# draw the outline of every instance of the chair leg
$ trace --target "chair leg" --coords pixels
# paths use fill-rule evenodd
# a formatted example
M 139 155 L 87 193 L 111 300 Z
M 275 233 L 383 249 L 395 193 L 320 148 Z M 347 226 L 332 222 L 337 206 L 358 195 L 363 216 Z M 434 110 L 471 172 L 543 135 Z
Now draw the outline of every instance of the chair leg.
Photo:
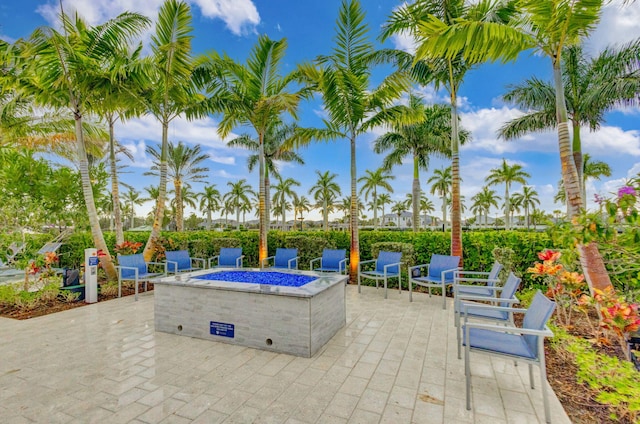
M 471 377 L 469 359 L 470 346 L 469 345 L 469 331 L 467 327 L 465 330 L 466 341 L 465 346 L 465 369 L 466 391 L 466 409 L 471 411 L 471 402 L 470 398 L 471 392 L 470 394 L 471 388 Z
M 456 327 L 457 345 L 457 355 L 458 359 L 461 359 L 461 348 L 462 344 L 461 335 L 461 326 L 459 322 L 458 323 Z
M 135 293 L 134 300 L 137 301 L 138 301 L 138 286 L 139 282 L 136 278 L 135 283 Z
M 387 278 L 385 274 L 384 279 L 384 298 L 387 299 Z
M 446 310 L 446 286 L 443 282 L 442 288 L 443 306 L 443 310 Z
M 535 389 L 535 385 L 533 375 L 533 366 L 530 362 L 529 365 L 529 371 L 530 385 L 531 389 Z
M 408 282 L 409 290 L 409 299 L 411 303 L 412 301 L 412 282 L 410 278 Z
M 547 394 L 547 385 L 546 368 L 544 348 L 544 341 L 542 337 L 539 337 L 538 346 L 539 344 L 539 361 L 541 380 L 541 390 L 543 398 L 543 402 L 545 415 L 545 419 L 546 423 L 551 423 L 550 408 L 548 399 Z
M 121 276 L 119 274 L 118 283 L 118 298 L 122 297 L 121 296 L 121 292 L 122 282 Z
M 358 272 L 358 293 L 361 293 L 361 279 L 360 272 Z

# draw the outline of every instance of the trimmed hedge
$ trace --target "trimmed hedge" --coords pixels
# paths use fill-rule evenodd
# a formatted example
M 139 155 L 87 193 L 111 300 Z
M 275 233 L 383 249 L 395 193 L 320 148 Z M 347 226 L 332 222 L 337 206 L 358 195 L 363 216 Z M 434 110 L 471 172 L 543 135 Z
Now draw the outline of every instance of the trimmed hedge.
M 537 253 L 545 248 L 558 247 L 551 244 L 550 237 L 545 233 L 518 231 L 478 231 L 463 233 L 463 268 L 470 270 L 489 270 L 494 260 L 492 252 L 494 248 L 511 248 L 514 252 L 513 271 L 523 278 L 525 287 L 533 283 L 525 270 L 538 260 Z M 259 235 L 257 231 L 195 231 L 191 232 L 163 232 L 162 237 L 171 241 L 173 246 L 186 246 L 193 256 L 207 258 L 218 254 L 220 247 L 242 247 L 245 256 L 244 265 L 250 267 L 258 267 L 258 239 Z M 432 254 L 450 254 L 450 232 L 419 232 L 361 231 L 360 236 L 360 252 L 361 260 L 373 259 L 378 255 L 374 250 L 374 243 L 407 243 L 413 247 L 412 263 L 421 264 L 428 263 Z M 274 255 L 277 247 L 293 247 L 299 249 L 300 259 L 299 268 L 308 269 L 310 259 L 320 257 L 324 248 L 350 249 L 349 233 L 342 231 L 288 231 L 269 231 L 268 236 L 268 255 Z M 92 246 L 90 232 L 76 232 L 65 239 L 59 251 L 62 267 L 78 267 L 84 260 L 84 249 Z M 41 235 L 26 235 L 27 251 L 22 257 L 33 258 L 37 250 L 54 237 Z M 125 240 L 146 243 L 149 236 L 149 232 L 125 232 Z M 112 253 L 115 242 L 114 233 L 104 232 L 105 240 Z

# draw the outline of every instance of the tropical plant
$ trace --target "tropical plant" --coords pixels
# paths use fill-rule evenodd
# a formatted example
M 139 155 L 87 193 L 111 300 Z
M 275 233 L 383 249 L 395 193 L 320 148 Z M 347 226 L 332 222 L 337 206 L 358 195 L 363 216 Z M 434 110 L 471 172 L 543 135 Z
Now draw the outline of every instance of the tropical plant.
M 537 191 L 533 187 L 524 185 L 522 193 L 514 193 L 514 198 L 521 203 L 524 209 L 525 215 L 525 221 L 528 230 L 530 227 L 530 223 L 529 214 L 530 210 L 535 209 L 535 205 L 540 203 Z
M 304 129 L 299 132 L 301 138 L 298 143 L 309 143 L 313 140 L 326 140 L 347 139 L 350 146 L 351 211 L 350 216 L 350 279 L 355 282 L 360 258 L 358 228 L 358 202 L 356 156 L 356 142 L 359 136 L 386 122 L 401 122 L 400 116 L 407 113 L 405 106 L 391 106 L 409 82 L 404 74 L 394 73 L 384 79 L 378 87 L 371 87 L 372 73 L 372 66 L 379 57 L 367 37 L 368 28 L 364 21 L 365 15 L 358 0 L 344 0 L 340 7 L 336 27 L 335 45 L 331 55 L 318 57 L 315 64 L 304 64 L 299 67 L 308 85 L 321 94 L 326 113 L 325 128 L 319 129 Z
M 240 229 L 240 213 L 243 209 L 243 205 L 252 205 L 249 196 L 255 194 L 251 187 L 247 182 L 246 179 L 242 179 L 236 182 L 229 182 L 226 184 L 230 187 L 230 191 L 223 196 L 224 201 L 229 204 L 229 208 L 236 212 L 236 229 Z
M 285 124 L 281 122 L 277 122 L 268 127 L 264 137 L 265 180 L 266 202 L 265 209 L 267 228 L 269 228 L 270 220 L 270 192 L 270 176 L 280 177 L 278 166 L 278 162 L 293 162 L 299 164 L 304 165 L 304 161 L 301 156 L 291 149 L 289 140 L 295 136 L 297 126 L 294 124 Z M 260 148 L 260 142 L 245 134 L 228 142 L 227 145 L 231 147 L 242 147 L 252 151 L 258 152 Z M 253 154 L 248 157 L 247 162 L 250 173 L 259 162 L 259 154 Z
M 378 200 L 377 201 L 382 211 L 382 223 L 384 227 L 385 211 L 385 205 L 390 205 L 392 202 L 392 200 L 389 193 L 383 193 L 378 196 Z
M 295 199 L 296 195 L 291 188 L 294 186 L 298 186 L 301 184 L 292 178 L 287 178 L 283 180 L 279 175 L 278 180 L 278 184 L 274 188 L 275 192 L 273 196 L 273 203 L 279 205 L 279 214 L 282 218 L 282 229 L 284 230 L 286 223 L 287 198 Z
M 313 197 L 316 203 L 322 209 L 323 219 L 323 225 L 324 231 L 328 231 L 328 215 L 337 197 L 341 195 L 341 191 L 339 185 L 334 181 L 338 174 L 332 174 L 328 171 L 322 173 L 316 169 L 316 172 L 318 178 L 314 186 L 309 190 L 309 194 Z
M 93 88 L 98 79 L 98 74 L 110 57 L 123 50 L 147 25 L 150 20 L 138 14 L 126 12 L 102 24 L 93 27 L 88 25 L 77 15 L 71 20 L 64 12 L 60 15 L 62 32 L 50 27 L 42 27 L 34 31 L 28 41 L 19 43 L 19 48 L 28 64 L 21 78 L 21 90 L 33 96 L 36 103 L 48 107 L 68 108 L 75 118 L 76 157 L 82 180 L 82 188 L 94 245 L 107 254 L 100 258 L 109 279 L 116 279 L 116 271 L 106 245 L 100 225 L 91 184 L 83 124 L 84 116 L 91 111 Z
M 488 217 L 492 206 L 498 209 L 498 203 L 497 203 L 500 198 L 494 190 L 490 190 L 488 186 L 484 186 L 481 191 L 475 195 L 470 199 L 474 202 L 472 208 L 479 211 L 479 218 L 481 219 L 484 212 L 485 221 L 484 219 L 485 226 L 488 226 Z
M 294 210 L 294 221 L 300 218 L 300 231 L 302 228 L 303 212 L 309 212 L 311 209 L 311 204 L 308 198 L 305 195 L 299 196 L 296 195 L 292 201 Z
M 397 215 L 397 223 L 398 229 L 400 226 L 400 219 L 403 213 L 406 211 L 407 207 L 407 202 L 405 201 L 397 201 L 392 205 L 391 210 L 393 212 Z
M 365 175 L 359 178 L 358 181 L 364 183 L 360 188 L 360 194 L 364 194 L 365 201 L 368 200 L 370 193 L 372 199 L 374 218 L 374 229 L 377 229 L 378 221 L 377 217 L 378 205 L 378 187 L 382 188 L 391 193 L 394 191 L 388 181 L 396 178 L 392 175 L 390 175 L 388 170 L 380 168 L 375 171 L 366 170 Z
M 133 189 L 134 188 L 129 188 L 125 195 L 123 200 L 129 207 L 130 218 L 130 222 L 129 229 L 133 228 L 135 225 L 135 205 L 142 205 L 146 199 L 140 197 L 140 193 Z M 117 245 L 123 242 L 119 242 L 116 240 Z
M 266 202 L 269 194 L 266 190 L 265 181 L 267 170 L 265 163 L 265 137 L 273 123 L 281 121 L 281 116 L 286 113 L 297 119 L 296 113 L 299 102 L 305 95 L 305 89 L 294 89 L 293 84 L 299 74 L 295 71 L 283 76 L 279 75 L 287 44 L 285 39 L 275 41 L 262 34 L 258 39 L 245 65 L 237 62 L 225 55 L 221 56 L 216 53 L 209 54 L 209 59 L 206 65 L 211 80 L 207 87 L 214 110 L 222 111 L 223 116 L 217 131 L 224 139 L 236 125 L 250 125 L 256 133 L 258 141 L 259 185 L 259 262 L 268 256 L 267 239 L 268 220 Z
M 505 221 L 506 229 L 510 229 L 510 220 L 511 208 L 509 190 L 512 184 L 516 182 L 523 184 L 527 184 L 525 178 L 531 175 L 524 171 L 522 165 L 517 164 L 509 165 L 505 159 L 503 159 L 501 166 L 491 169 L 489 174 L 485 180 L 488 185 L 504 184 L 505 186 L 504 204 L 505 208 Z
M 209 171 L 208 167 L 201 166 L 203 162 L 208 159 L 208 155 L 201 152 L 201 146 L 197 145 L 190 147 L 180 141 L 175 145 L 168 141 L 166 159 L 167 177 L 172 179 L 175 192 L 176 224 L 178 232 L 184 231 L 183 213 L 184 205 L 183 186 L 191 181 L 196 182 L 200 182 L 204 181 L 206 177 L 205 173 Z M 150 168 L 144 175 L 160 176 L 162 165 L 162 146 L 146 146 L 146 153 L 153 157 L 153 164 Z
M 220 209 L 221 209 L 221 197 L 220 193 L 215 186 L 215 184 L 211 184 L 204 187 L 204 191 L 200 195 L 199 210 L 206 212 L 207 220 L 207 230 L 211 230 L 212 213 Z
M 428 170 L 430 156 L 449 158 L 451 154 L 451 111 L 449 106 L 437 104 L 426 106 L 422 97 L 410 93 L 409 98 L 409 107 L 415 115 L 421 117 L 421 122 L 409 125 L 393 125 L 393 130 L 377 138 L 374 142 L 374 152 L 379 153 L 391 150 L 383 162 L 383 168 L 389 170 L 395 165 L 401 165 L 404 157 L 411 156 L 413 161 L 413 177 L 412 190 L 413 198 L 421 199 L 420 177 L 419 170 Z M 420 206 L 418 201 L 412 203 L 413 225 L 413 232 L 417 231 L 419 226 L 419 216 Z M 462 140 L 466 139 L 469 133 L 463 132 Z
M 427 181 L 427 183 L 431 184 L 431 194 L 436 194 L 442 198 L 442 210 L 443 230 L 446 230 L 447 224 L 447 198 L 452 186 L 452 166 L 434 170 L 434 174 Z

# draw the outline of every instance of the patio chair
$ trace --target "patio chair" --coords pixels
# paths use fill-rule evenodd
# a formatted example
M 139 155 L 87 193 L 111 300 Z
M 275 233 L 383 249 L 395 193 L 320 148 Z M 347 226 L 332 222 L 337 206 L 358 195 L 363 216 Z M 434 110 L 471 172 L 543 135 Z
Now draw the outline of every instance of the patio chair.
M 147 283 L 150 279 L 161 276 L 166 276 L 168 269 L 168 262 L 145 262 L 143 254 L 132 254 L 130 255 L 118 255 L 118 264 L 116 268 L 118 271 L 118 297 L 121 297 L 121 291 L 122 281 L 129 280 L 134 281 L 135 289 L 135 300 L 138 301 L 138 284 L 141 280 L 145 282 L 145 293 L 147 290 Z M 159 265 L 164 267 L 164 272 L 158 273 L 149 272 L 148 267 L 149 264 Z
M 26 243 L 19 243 L 13 242 L 8 246 L 8 251 L 9 249 L 10 253 L 6 255 L 6 261 L 5 266 L 12 266 L 15 261 L 16 256 L 24 251 L 26 247 Z
M 398 278 L 399 291 L 401 294 L 401 275 L 400 268 L 402 256 L 401 252 L 380 251 L 377 259 L 358 262 L 358 292 L 361 293 L 361 279 L 362 277 L 375 280 L 377 289 L 379 280 L 384 280 L 384 298 L 387 299 L 387 284 L 389 278 Z M 365 264 L 373 264 L 373 270 L 363 270 L 361 266 Z
M 166 251 L 165 253 L 167 265 L 167 272 L 175 273 L 192 271 L 204 269 L 206 265 L 205 260 L 201 258 L 194 258 L 190 257 L 188 250 L 179 250 L 175 251 Z M 193 266 L 196 264 L 200 264 L 202 266 Z
M 346 272 L 346 265 L 348 260 L 346 257 L 346 249 L 324 249 L 321 257 L 312 259 L 310 262 L 310 270 L 314 271 L 325 272 L 338 273 L 342 274 Z M 314 267 L 314 263 L 319 262 L 320 267 Z
M 534 390 L 534 383 L 532 365 L 536 364 L 540 367 L 541 385 L 546 423 L 551 423 L 549 405 L 547 397 L 547 384 L 544 347 L 544 337 L 552 337 L 553 334 L 546 325 L 556 306 L 555 302 L 548 299 L 538 291 L 535 295 L 528 309 L 508 308 L 497 307 L 490 305 L 482 305 L 483 308 L 501 310 L 507 312 L 524 312 L 523 327 L 491 325 L 479 323 L 464 323 L 465 366 L 466 386 L 466 409 L 471 410 L 470 389 L 471 391 L 470 350 L 508 358 L 518 361 L 523 361 L 529 364 L 530 387 Z
M 40 249 L 37 252 L 38 255 L 43 255 L 47 253 L 53 253 L 57 252 L 57 251 L 63 243 L 61 242 L 48 242 Z
M 272 268 L 291 269 L 298 269 L 298 249 L 294 248 L 277 248 L 275 256 L 270 256 L 263 259 L 261 264 L 263 268 L 269 265 L 269 260 L 273 259 L 273 264 Z
M 495 296 L 495 292 L 491 287 L 495 286 L 495 284 L 499 282 L 499 274 L 503 268 L 503 265 L 496 260 L 489 272 L 460 270 L 456 271 L 454 275 L 454 283 L 453 287 L 454 291 L 454 296 L 464 294 L 479 296 Z
M 442 289 L 443 305 L 443 309 L 446 309 L 446 285 L 454 285 L 455 272 L 459 270 L 460 256 L 451 256 L 436 254 L 432 254 L 429 264 L 417 265 L 409 268 L 409 300 L 412 301 L 412 288 L 413 284 L 420 286 L 427 287 L 429 295 L 431 297 L 431 288 L 438 288 Z
M 484 296 L 460 295 L 455 298 L 454 308 L 455 316 L 454 321 L 457 328 L 458 354 L 459 359 L 461 356 L 461 345 L 462 341 L 460 320 L 464 310 L 465 319 L 472 318 L 485 320 L 489 320 L 506 324 L 514 325 L 513 313 L 498 310 L 481 308 L 485 305 L 477 302 L 479 301 L 490 302 L 499 307 L 508 307 L 520 302 L 515 294 L 520 284 L 521 280 L 511 271 L 503 287 L 498 287 L 494 286 L 494 296 Z
M 242 248 L 220 248 L 220 254 L 208 259 L 208 264 L 209 268 L 216 267 L 221 267 L 242 268 L 244 255 L 242 253 Z M 211 265 L 215 259 L 217 261 L 217 265 Z

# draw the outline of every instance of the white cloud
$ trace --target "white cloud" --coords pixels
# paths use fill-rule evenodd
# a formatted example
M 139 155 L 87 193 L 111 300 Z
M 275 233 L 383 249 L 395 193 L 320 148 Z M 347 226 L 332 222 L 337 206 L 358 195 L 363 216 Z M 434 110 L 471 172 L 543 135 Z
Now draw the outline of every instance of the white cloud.
M 5 41 L 6 42 L 11 44 L 15 43 L 16 39 L 4 34 L 0 33 L 0 39 Z
M 586 43 L 587 48 L 593 53 L 599 52 L 608 46 L 613 45 L 619 45 L 636 39 L 640 37 L 640 2 L 629 2 L 623 7 L 623 0 L 613 0 L 604 6 L 599 25 L 589 38 Z
M 623 155 L 640 156 L 640 131 L 636 130 L 629 130 L 625 131 L 618 127 L 606 126 L 602 126 L 598 131 L 592 132 L 585 128 L 582 130 L 583 150 L 592 154 L 596 154 L 604 156 L 616 156 Z
M 391 38 L 393 44 L 395 49 L 404 51 L 408 53 L 414 54 L 417 48 L 417 44 L 415 39 L 410 33 L 406 32 L 402 32 L 398 34 L 394 34 Z
M 71 14 L 76 11 L 91 25 L 100 24 L 112 18 L 125 11 L 138 12 L 152 19 L 156 18 L 159 10 L 164 0 L 63 0 L 64 13 Z M 200 9 L 203 16 L 213 19 L 221 19 L 230 31 L 237 35 L 241 35 L 248 32 L 254 31 L 256 25 L 260 24 L 260 17 L 254 3 L 250 0 L 190 0 L 189 3 L 197 5 Z M 40 6 L 36 9 L 50 24 L 57 25 L 59 21 L 60 8 L 59 1 L 49 1 L 45 4 Z

